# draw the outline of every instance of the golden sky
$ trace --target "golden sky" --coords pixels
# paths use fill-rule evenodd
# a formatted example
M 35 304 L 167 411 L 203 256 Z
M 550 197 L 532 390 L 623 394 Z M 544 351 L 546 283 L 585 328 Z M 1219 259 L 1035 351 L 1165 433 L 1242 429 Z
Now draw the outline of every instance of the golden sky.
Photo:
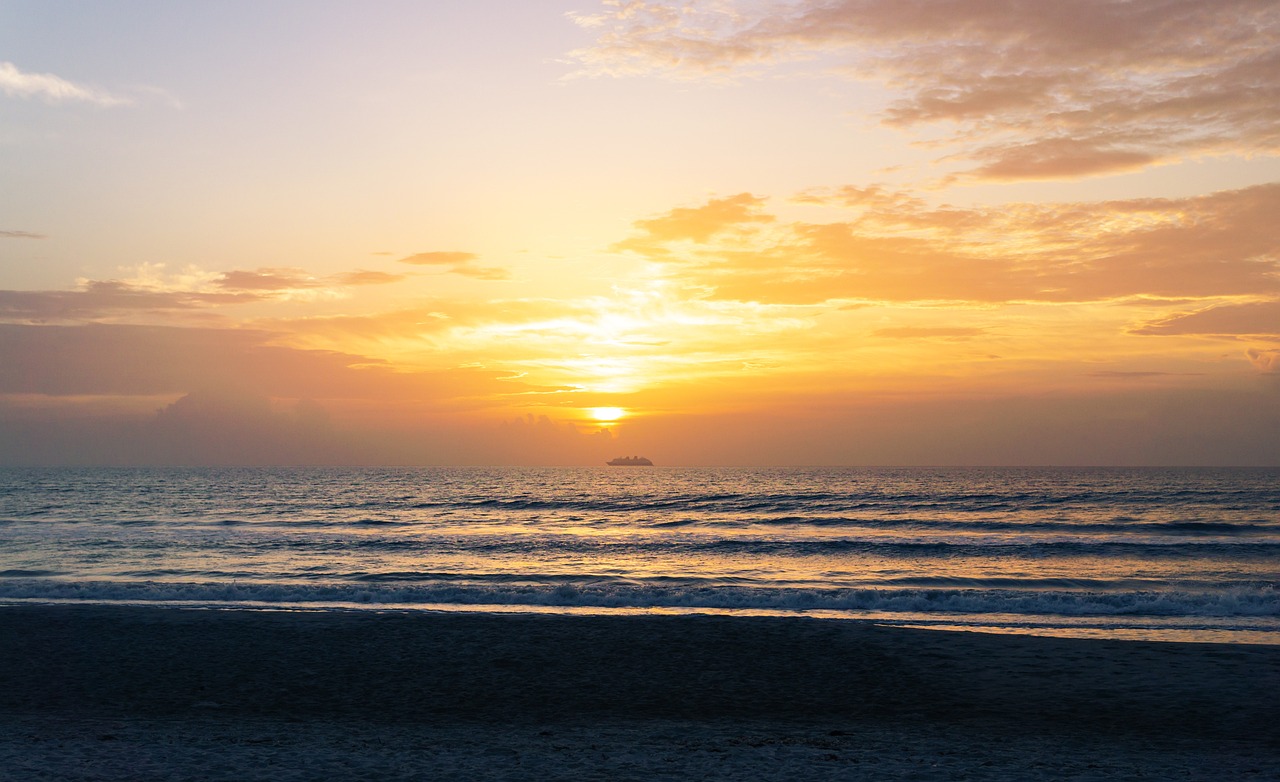
M 1280 5 L 1271 0 L 1088 0 L 1070 3 L 969 0 L 520 1 L 201 3 L 118 2 L 87 7 L 19 0 L 0 10 L 0 463 L 194 463 L 595 464 L 618 454 L 644 453 L 660 464 L 1280 464 Z

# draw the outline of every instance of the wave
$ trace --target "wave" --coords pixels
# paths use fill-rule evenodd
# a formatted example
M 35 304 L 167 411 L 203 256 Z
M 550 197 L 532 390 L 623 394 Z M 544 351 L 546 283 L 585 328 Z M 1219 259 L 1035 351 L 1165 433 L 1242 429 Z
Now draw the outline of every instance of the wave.
M 101 552 L 107 550 L 165 551 L 204 549 L 215 559 L 232 552 L 331 554 L 344 561 L 348 555 L 415 554 L 423 556 L 456 555 L 471 557 L 519 557 L 575 556 L 686 560 L 692 556 L 770 558 L 879 557 L 912 562 L 958 559 L 1045 561 L 1086 557 L 1096 559 L 1157 561 L 1210 559 L 1243 562 L 1280 558 L 1280 539 L 1205 538 L 1129 540 L 1110 538 L 1037 539 L 1027 536 L 1009 538 L 970 536 L 904 538 L 900 537 L 864 537 L 800 538 L 776 537 L 710 538 L 701 536 L 644 538 L 541 534 L 527 535 L 409 535 L 389 534 L 398 525 L 365 525 L 369 533 L 227 538 L 214 535 L 198 537 L 179 533 L 123 540 L 100 537 L 81 539 L 79 544 Z M 388 535 L 372 531 L 386 526 Z
M 1125 591 L 982 589 L 958 588 L 799 588 L 566 582 L 537 584 L 433 582 L 408 584 L 364 583 L 83 581 L 51 579 L 15 579 L 0 581 L 0 599 L 230 603 L 355 603 L 369 606 L 427 604 L 584 607 L 755 609 L 803 611 L 885 612 L 1048 615 L 1071 617 L 1129 616 L 1280 617 L 1280 590 L 1274 585 L 1240 586 L 1226 590 L 1200 591 L 1182 589 Z
M 197 578 L 204 583 L 323 583 L 331 587 L 337 583 L 442 585 L 447 583 L 472 585 L 571 586 L 593 589 L 630 589 L 654 587 L 690 589 L 747 588 L 754 590 L 806 589 L 824 591 L 857 589 L 866 590 L 898 590 L 908 587 L 933 589 L 1022 591 L 1123 592 L 1191 591 L 1208 593 L 1243 589 L 1264 592 L 1280 589 L 1280 582 L 1237 579 L 1227 584 L 1219 580 L 1122 577 L 1117 578 L 978 576 L 903 576 L 870 580 L 851 574 L 837 578 L 828 574 L 816 579 L 797 576 L 783 578 L 743 575 L 643 575 L 615 572 L 546 571 L 542 572 L 497 572 L 426 570 L 343 571 L 320 564 L 294 570 L 232 570 L 161 568 L 115 571 L 113 579 L 127 579 L 130 583 L 163 581 L 168 583 L 189 582 Z M 44 578 L 60 576 L 72 581 L 76 575 L 63 571 L 17 570 L 0 572 L 0 577 L 23 578 Z
M 262 505 L 260 517 L 305 515 L 317 511 L 352 514 L 380 510 L 401 514 L 455 512 L 584 512 L 637 514 L 679 511 L 716 516 L 755 515 L 766 517 L 788 514 L 882 514 L 888 517 L 952 514 L 966 515 L 1029 512 L 1094 512 L 1110 509 L 1121 519 L 1126 509 L 1177 508 L 1206 512 L 1247 509 L 1280 510 L 1275 494 L 1257 489 L 1234 489 L 1126 490 L 1111 485 L 1097 490 L 1076 491 L 1060 488 L 1043 491 L 1010 490 L 1006 491 L 907 491 L 881 487 L 857 487 L 839 491 L 830 490 L 737 492 L 664 490 L 617 495 L 588 493 L 557 497 L 555 491 L 530 495 L 522 485 L 517 496 L 502 496 L 446 493 L 440 496 L 423 496 L 423 492 L 353 497 L 300 495 Z M 79 509 L 100 520 L 104 508 L 45 504 L 30 509 L 31 520 L 70 521 Z M 155 510 L 171 521 L 184 516 L 199 517 L 209 512 L 209 508 L 182 509 L 179 503 L 140 504 L 127 503 L 120 508 L 130 514 Z M 48 495 L 60 490 L 50 487 L 40 490 Z
M 1125 535 L 1138 534 L 1176 537 L 1272 535 L 1280 539 L 1280 523 L 1263 520 L 1216 521 L 1184 520 L 1156 522 L 1118 515 L 1105 521 L 1068 520 L 1007 521 L 988 519 L 933 519 L 917 517 L 895 518 L 891 517 L 865 518 L 834 516 L 784 516 L 728 522 L 709 521 L 706 525 L 713 528 L 720 526 L 747 527 L 755 526 L 774 527 L 820 528 L 931 531 L 960 531 L 974 533 L 1005 532 L 1037 533 L 1052 532 L 1083 535 L 1118 534 Z M 677 522 L 659 522 L 653 526 L 676 526 Z
M 1205 541 L 1151 542 L 1104 540 L 923 540 L 838 538 L 830 539 L 751 539 L 615 541 L 565 537 L 559 538 L 540 537 L 536 543 L 537 551 L 560 554 L 574 553 L 623 555 L 640 557 L 671 556 L 681 557 L 693 554 L 764 557 L 815 557 L 835 555 L 887 556 L 907 560 L 965 558 L 995 559 L 1028 558 L 1037 560 L 1080 557 L 1127 558 L 1150 560 L 1209 558 L 1244 560 L 1280 556 L 1280 540 L 1215 542 Z M 346 547 L 380 549 L 386 543 L 398 548 L 427 548 L 436 552 L 452 551 L 478 555 L 528 555 L 531 542 L 514 539 L 434 539 L 430 543 L 396 540 L 359 540 L 336 543 L 297 541 L 298 547 Z
M 1262 517 L 1215 519 L 1182 518 L 1174 520 L 1154 521 L 1114 513 L 1104 519 L 1074 518 L 1027 518 L 1030 514 L 1016 514 L 1014 518 L 967 517 L 932 517 L 916 513 L 859 516 L 843 514 L 787 513 L 776 515 L 704 512 L 694 514 L 676 513 L 668 509 L 658 513 L 551 517 L 539 515 L 523 517 L 505 512 L 494 516 L 396 513 L 384 506 L 387 515 L 345 514 L 339 509 L 329 509 L 322 518 L 284 511 L 251 517 L 191 514 L 166 518 L 146 517 L 49 518 L 38 516 L 0 519 L 0 525 L 19 525 L 35 528 L 46 525 L 146 527 L 175 529 L 200 527 L 291 530 L 312 529 L 330 530 L 411 527 L 426 531 L 437 529 L 531 528 L 554 534 L 561 529 L 587 526 L 598 529 L 626 531 L 651 530 L 654 534 L 692 531 L 709 533 L 750 530 L 802 533 L 810 529 L 828 535 L 842 531 L 851 537 L 861 534 L 909 533 L 912 537 L 925 538 L 946 533 L 961 533 L 967 536 L 1024 535 L 1027 542 L 1059 536 L 1100 541 L 1132 541 L 1138 536 L 1151 539 L 1186 540 L 1228 538 L 1280 544 L 1280 522 Z
M 629 513 L 676 510 L 725 514 L 835 513 L 884 511 L 893 514 L 923 511 L 977 513 L 1110 508 L 1188 507 L 1220 509 L 1234 507 L 1243 501 L 1248 505 L 1266 504 L 1269 498 L 1253 492 L 1203 491 L 1187 490 L 1158 494 L 1147 492 L 1090 492 L 1074 494 L 988 493 L 860 493 L 856 492 L 733 494 L 680 494 L 656 497 L 651 496 L 551 498 L 547 497 L 477 498 L 412 503 L 395 508 L 468 510 L 472 509 L 617 512 Z

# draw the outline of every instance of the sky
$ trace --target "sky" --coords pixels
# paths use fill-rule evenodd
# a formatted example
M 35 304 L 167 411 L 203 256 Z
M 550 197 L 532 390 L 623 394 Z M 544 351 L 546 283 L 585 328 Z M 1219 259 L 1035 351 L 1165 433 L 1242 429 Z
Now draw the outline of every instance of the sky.
M 636 453 L 663 465 L 1280 465 L 1280 4 L 1273 0 L 671 0 L 434 0 L 430 2 L 241 2 L 0 0 L 0 464 L 597 464 Z

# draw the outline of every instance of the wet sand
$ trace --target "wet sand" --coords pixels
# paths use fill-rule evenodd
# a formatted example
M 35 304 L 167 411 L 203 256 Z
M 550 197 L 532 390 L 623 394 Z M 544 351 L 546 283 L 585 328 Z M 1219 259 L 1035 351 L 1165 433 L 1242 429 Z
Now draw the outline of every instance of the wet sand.
M 0 779 L 859 779 L 949 779 L 1280 778 L 1280 647 L 1037 638 L 890 628 L 851 622 L 782 618 L 366 613 L 301 613 L 86 606 L 0 606 Z

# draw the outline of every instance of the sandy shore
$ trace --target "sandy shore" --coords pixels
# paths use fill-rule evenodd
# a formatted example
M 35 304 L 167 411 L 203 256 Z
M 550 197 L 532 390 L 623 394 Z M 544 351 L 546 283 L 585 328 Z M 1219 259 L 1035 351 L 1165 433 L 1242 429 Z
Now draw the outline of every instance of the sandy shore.
M 1053 639 L 912 630 L 806 619 L 187 611 L 161 608 L 0 606 L 0 780 L 324 779 L 1280 779 L 1280 647 Z

